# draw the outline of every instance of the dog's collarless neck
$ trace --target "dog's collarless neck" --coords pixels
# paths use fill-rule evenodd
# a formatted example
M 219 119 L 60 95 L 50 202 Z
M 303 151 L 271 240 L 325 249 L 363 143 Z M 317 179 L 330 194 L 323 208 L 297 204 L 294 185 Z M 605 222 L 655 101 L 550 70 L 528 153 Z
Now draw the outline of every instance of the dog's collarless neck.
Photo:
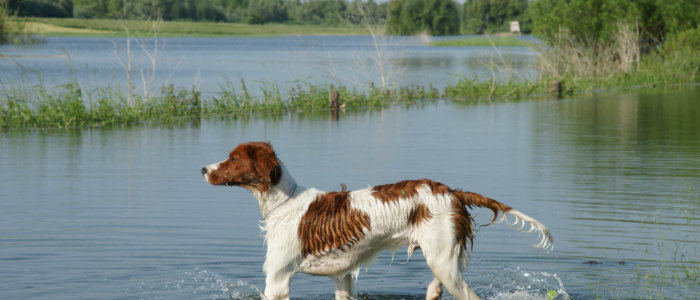
M 286 199 L 279 203 L 267 212 L 263 217 L 265 219 L 274 211 L 278 208 L 283 205 L 290 200 L 293 196 L 296 190 L 298 185 L 295 183 L 291 191 Z

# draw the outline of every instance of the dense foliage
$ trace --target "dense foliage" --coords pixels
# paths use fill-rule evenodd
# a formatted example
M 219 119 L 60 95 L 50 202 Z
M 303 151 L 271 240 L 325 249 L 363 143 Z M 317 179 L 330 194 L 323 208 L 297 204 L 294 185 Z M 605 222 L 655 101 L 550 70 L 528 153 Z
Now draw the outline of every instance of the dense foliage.
M 530 21 L 525 14 L 528 4 L 528 0 L 466 0 L 463 6 L 462 23 L 465 34 L 480 34 L 498 32 L 509 32 L 509 21 L 520 21 L 521 32 L 528 33 Z
M 453 35 L 459 33 L 459 15 L 456 3 L 452 0 L 392 0 L 389 4 L 387 11 L 387 21 L 386 28 L 388 33 L 400 35 L 410 35 L 422 32 L 426 32 L 433 35 Z
M 73 0 L 7 0 L 8 7 L 10 11 L 20 16 L 32 16 L 55 17 L 71 17 L 73 14 Z
M 608 0 L 538 0 L 531 3 L 528 12 L 533 21 L 533 32 L 541 38 L 550 43 L 554 42 L 562 29 L 574 39 L 582 43 L 589 44 L 599 42 L 605 43 L 612 41 L 620 24 L 626 24 L 638 29 L 646 51 L 663 42 L 668 34 L 698 27 L 700 23 L 700 0 L 644 0 L 630 1 Z
M 386 4 L 379 4 L 371 0 L 364 1 L 358 0 L 125 0 L 9 0 L 9 9 L 21 16 L 55 17 L 146 19 L 155 16 L 168 20 L 215 21 L 246 22 L 254 24 L 260 24 L 268 22 L 286 22 L 324 24 L 340 24 L 344 22 L 356 23 L 364 22 L 372 24 L 383 23 L 385 19 Z
M 8 24 L 7 21 L 7 14 L 6 9 L 2 2 L 0 2 L 0 44 L 3 44 L 8 43 L 9 39 L 9 29 L 7 28 Z
M 32 35 L 26 33 L 24 29 L 25 23 L 20 21 L 12 20 L 7 0 L 0 0 L 0 44 L 32 44 L 41 42 L 41 39 Z M 3 58 L 2 54 L 0 52 L 0 58 Z

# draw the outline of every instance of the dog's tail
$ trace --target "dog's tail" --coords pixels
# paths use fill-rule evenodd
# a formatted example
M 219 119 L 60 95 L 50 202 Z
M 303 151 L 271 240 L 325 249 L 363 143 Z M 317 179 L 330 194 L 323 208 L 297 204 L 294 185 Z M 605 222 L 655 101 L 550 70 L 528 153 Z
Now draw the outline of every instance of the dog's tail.
M 514 209 L 509 206 L 492 199 L 479 194 L 458 190 L 453 191 L 454 196 L 462 202 L 462 204 L 470 208 L 474 206 L 487 208 L 493 211 L 494 216 L 490 223 L 499 223 L 504 221 L 509 225 L 514 227 L 523 232 L 528 233 L 535 231 L 539 233 L 538 243 L 533 246 L 550 251 L 554 249 L 553 239 L 547 227 L 535 219 L 530 217 L 525 214 Z M 514 218 L 512 222 L 508 219 L 508 214 Z M 498 219 L 499 212 L 502 212 L 502 217 Z M 526 224 L 531 227 L 525 229 Z

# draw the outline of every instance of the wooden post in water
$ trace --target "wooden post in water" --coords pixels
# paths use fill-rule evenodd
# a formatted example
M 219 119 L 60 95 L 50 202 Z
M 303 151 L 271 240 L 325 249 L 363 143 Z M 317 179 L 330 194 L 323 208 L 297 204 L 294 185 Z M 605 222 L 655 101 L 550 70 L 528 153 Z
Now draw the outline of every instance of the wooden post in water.
M 550 94 L 556 99 L 561 99 L 563 90 L 561 81 L 554 81 L 551 86 L 550 90 Z
M 339 116 L 339 92 L 335 90 L 333 86 L 331 86 L 331 90 L 329 92 L 329 101 L 330 115 L 330 119 L 333 121 L 337 121 Z

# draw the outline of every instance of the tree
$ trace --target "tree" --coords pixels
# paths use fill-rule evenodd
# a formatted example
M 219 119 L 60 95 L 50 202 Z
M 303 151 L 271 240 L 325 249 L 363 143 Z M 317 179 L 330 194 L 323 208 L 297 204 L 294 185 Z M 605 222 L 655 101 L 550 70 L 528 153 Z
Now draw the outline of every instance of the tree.
M 453 0 L 392 0 L 389 4 L 387 11 L 387 30 L 390 34 L 405 35 L 415 34 L 422 31 L 426 31 L 433 35 L 451 35 L 459 33 L 459 21 L 457 5 Z
M 406 35 L 407 33 L 403 31 L 403 26 L 401 26 L 401 16 L 402 8 L 405 4 L 406 0 L 393 0 L 389 2 L 387 10 L 387 18 L 386 31 L 393 34 L 400 35 Z
M 457 5 L 452 1 L 446 1 L 439 1 L 436 4 L 437 13 L 434 15 L 431 29 L 431 33 L 435 35 L 448 35 L 455 34 L 459 32 L 459 15 Z
M 644 0 L 630 1 L 608 0 L 538 0 L 530 4 L 528 12 L 533 21 L 533 32 L 548 43 L 553 43 L 562 29 L 566 31 L 573 39 L 581 43 L 609 42 L 620 24 L 627 24 L 638 28 L 642 36 L 641 41 L 645 49 L 653 49 L 655 45 L 663 42 L 668 34 L 698 27 L 700 23 L 700 0 Z
M 463 24 L 465 33 L 474 34 L 483 34 L 488 32 L 509 31 L 508 23 L 515 20 L 528 24 L 528 19 L 525 14 L 528 4 L 527 0 L 467 0 L 463 6 Z M 523 32 L 527 32 L 525 29 Z
M 22 1 L 11 1 L 10 6 L 20 16 L 56 17 L 63 18 L 73 16 L 73 2 L 70 0 L 60 0 L 56 1 L 48 0 L 26 0 Z
M 99 0 L 95 1 L 91 0 L 74 0 L 73 15 L 77 18 L 101 18 L 106 16 L 108 12 L 107 8 L 108 0 Z
M 353 24 L 378 24 L 385 20 L 386 20 L 386 2 L 379 4 L 372 0 L 362 1 L 364 0 L 353 0 L 347 4 L 347 9 L 345 15 L 346 20 Z
M 10 42 L 10 37 L 7 19 L 8 19 L 8 10 L 6 1 L 2 0 L 0 0 L 0 45 L 5 44 Z
M 124 9 L 124 0 L 109 0 L 107 4 L 107 7 L 108 15 L 114 18 L 124 18 L 129 17 L 125 14 L 127 14 L 127 10 Z
M 250 1 L 248 6 L 249 16 L 254 14 L 261 18 L 262 22 L 283 22 L 288 20 L 288 15 L 282 0 L 259 0 L 255 1 Z
M 336 25 L 342 23 L 347 9 L 347 4 L 341 0 L 308 0 L 306 1 L 286 1 L 285 4 L 289 19 L 302 23 L 313 23 L 318 24 L 323 23 Z

